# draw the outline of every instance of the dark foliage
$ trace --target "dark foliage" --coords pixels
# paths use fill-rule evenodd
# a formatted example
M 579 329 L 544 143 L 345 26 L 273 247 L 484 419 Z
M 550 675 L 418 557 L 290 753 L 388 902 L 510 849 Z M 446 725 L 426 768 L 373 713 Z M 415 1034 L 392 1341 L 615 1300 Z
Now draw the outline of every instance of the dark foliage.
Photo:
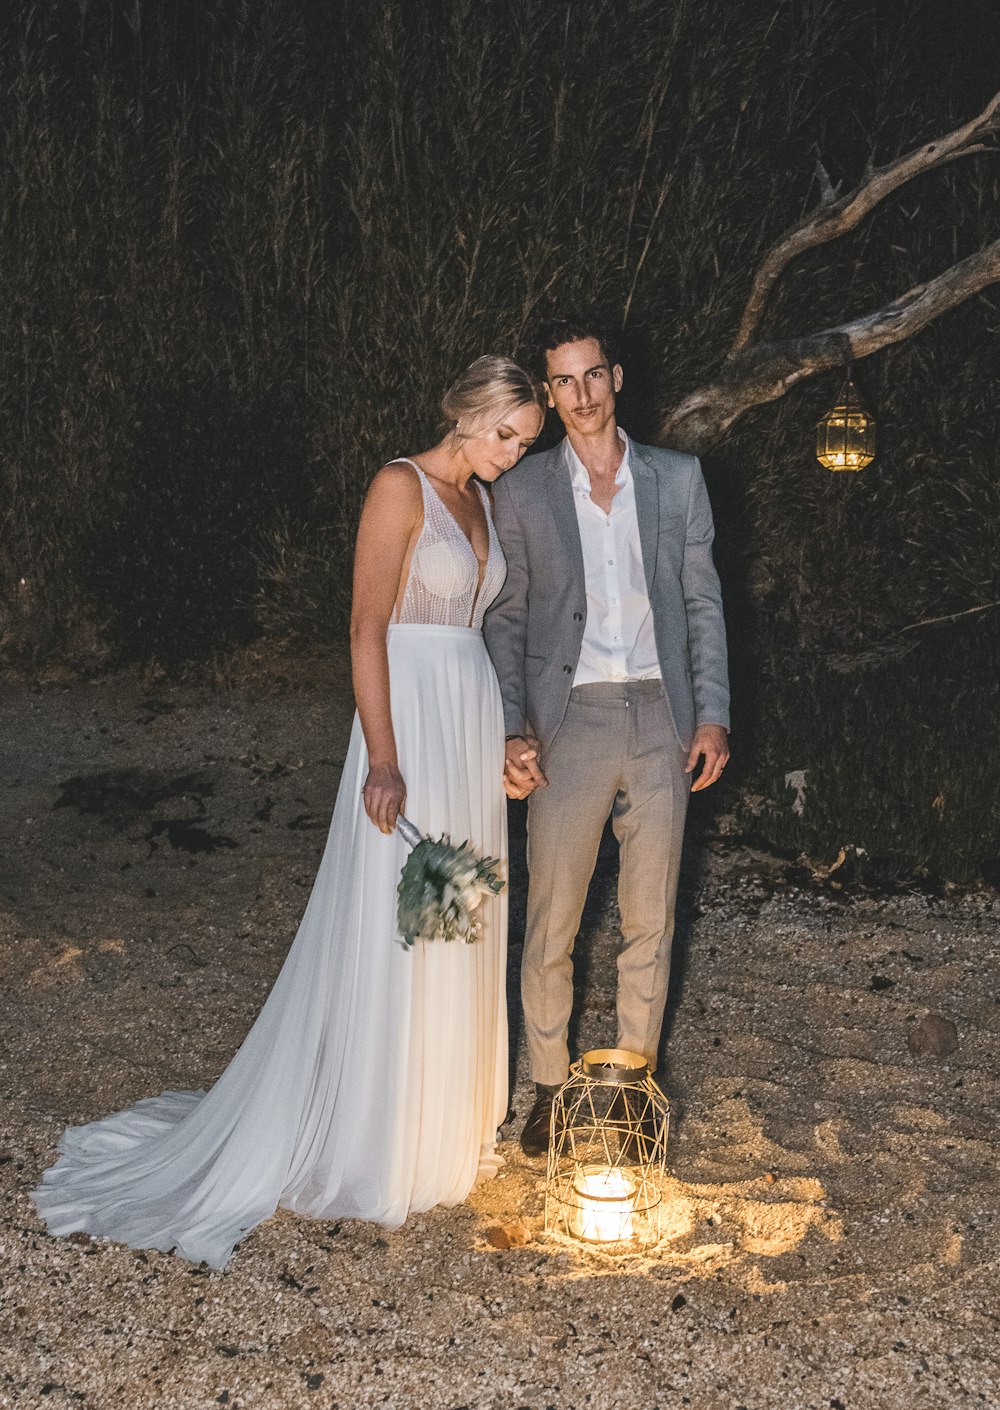
M 883 880 L 911 876 L 967 882 L 1000 873 L 1000 844 L 992 722 L 1000 716 L 1000 614 L 984 615 L 965 624 L 930 626 L 902 657 L 888 654 L 860 669 L 805 653 L 777 651 L 735 679 L 743 746 L 735 762 L 729 797 L 744 830 L 779 848 L 833 863 L 844 848 L 839 880 Z
M 256 632 L 254 599 L 258 584 L 257 566 L 250 550 L 281 511 L 302 513 L 307 493 L 304 411 L 284 395 L 238 397 L 225 385 L 168 388 L 147 392 L 130 456 L 106 503 L 106 514 L 94 528 L 89 557 L 88 591 L 106 614 L 108 637 L 127 660 L 153 656 L 169 665 L 203 657 L 252 639 Z

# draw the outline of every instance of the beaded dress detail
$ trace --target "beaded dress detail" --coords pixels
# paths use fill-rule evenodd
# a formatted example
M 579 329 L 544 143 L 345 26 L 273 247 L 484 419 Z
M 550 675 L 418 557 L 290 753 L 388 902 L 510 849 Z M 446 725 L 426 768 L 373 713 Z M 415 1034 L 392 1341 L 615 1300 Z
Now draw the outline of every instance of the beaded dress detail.
M 411 465 L 419 477 L 423 501 L 423 526 L 412 557 L 409 575 L 398 619 L 403 624 L 437 624 L 481 630 L 486 609 L 498 594 L 505 578 L 506 566 L 490 512 L 487 493 L 483 485 L 477 485 L 486 516 L 489 534 L 489 552 L 480 583 L 480 562 L 469 540 L 435 490 L 424 471 L 413 461 L 401 456 L 397 462 Z

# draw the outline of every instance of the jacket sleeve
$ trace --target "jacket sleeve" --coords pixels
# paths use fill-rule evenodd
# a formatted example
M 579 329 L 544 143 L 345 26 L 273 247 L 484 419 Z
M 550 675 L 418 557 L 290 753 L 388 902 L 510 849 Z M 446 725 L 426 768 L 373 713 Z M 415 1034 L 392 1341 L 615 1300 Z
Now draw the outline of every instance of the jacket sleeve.
M 712 555 L 714 527 L 710 503 L 699 461 L 692 456 L 693 466 L 689 489 L 685 551 L 681 578 L 686 610 L 696 725 L 712 723 L 730 728 L 730 704 L 726 636 L 720 586 Z
M 499 682 L 507 734 L 521 734 L 531 730 L 526 717 L 525 650 L 528 614 L 528 563 L 525 536 L 515 508 L 513 496 L 505 478 L 497 482 L 494 489 L 494 517 L 496 530 L 507 561 L 507 574 L 503 587 L 486 614 L 484 621 L 484 636 Z

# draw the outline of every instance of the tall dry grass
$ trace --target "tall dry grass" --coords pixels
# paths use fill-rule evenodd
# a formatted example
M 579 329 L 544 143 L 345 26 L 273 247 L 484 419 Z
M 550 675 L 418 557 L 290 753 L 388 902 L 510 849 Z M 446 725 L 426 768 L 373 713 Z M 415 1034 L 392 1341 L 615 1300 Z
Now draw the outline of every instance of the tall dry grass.
M 749 5 L 707 15 L 695 0 L 595 0 L 588 6 L 372 3 L 334 8 L 268 0 L 98 6 L 66 0 L 47 8 L 15 3 L 4 20 L 0 232 L 4 473 L 8 491 L 1 550 L 4 649 L 38 657 L 121 649 L 177 657 L 206 643 L 189 619 L 193 600 L 170 584 L 177 555 L 211 561 L 223 531 L 259 566 L 259 600 L 239 572 L 232 591 L 209 573 L 217 645 L 254 630 L 256 609 L 269 629 L 340 630 L 353 526 L 367 479 L 381 460 L 434 434 L 436 397 L 455 371 L 485 347 L 516 348 L 535 314 L 556 302 L 603 305 L 650 345 L 672 388 L 711 364 L 761 238 L 758 222 L 773 203 L 795 210 L 787 172 L 807 169 L 819 100 L 807 81 L 819 41 L 836 33 L 833 5 L 754 19 Z M 295 433 L 272 450 L 274 493 L 239 492 L 245 446 L 214 447 L 203 477 L 184 459 L 220 425 L 237 426 L 251 443 L 289 415 Z M 138 630 L 115 577 L 145 597 Z M 788 74 L 784 51 L 802 43 L 804 73 Z M 134 534 L 149 506 L 142 553 Z

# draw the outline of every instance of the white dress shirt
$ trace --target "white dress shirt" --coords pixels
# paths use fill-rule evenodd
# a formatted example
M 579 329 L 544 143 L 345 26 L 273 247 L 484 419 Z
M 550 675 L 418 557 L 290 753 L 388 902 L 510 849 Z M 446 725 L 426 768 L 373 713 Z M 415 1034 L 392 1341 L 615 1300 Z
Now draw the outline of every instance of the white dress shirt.
M 617 432 L 624 444 L 624 455 L 615 478 L 618 489 L 607 512 L 592 501 L 590 475 L 569 442 L 565 442 L 583 554 L 587 608 L 583 640 L 573 685 L 657 678 L 661 676 L 640 544 L 629 438 L 620 427 Z

